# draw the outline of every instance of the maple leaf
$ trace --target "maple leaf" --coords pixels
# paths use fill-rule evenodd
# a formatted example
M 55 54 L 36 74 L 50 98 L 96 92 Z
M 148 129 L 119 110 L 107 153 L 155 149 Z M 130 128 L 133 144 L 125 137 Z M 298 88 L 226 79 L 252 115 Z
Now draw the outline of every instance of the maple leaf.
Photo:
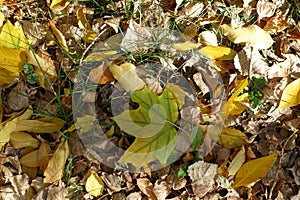
M 130 162 L 138 168 L 145 164 L 157 159 L 163 164 L 165 164 L 169 156 L 176 146 L 177 140 L 177 132 L 173 125 L 178 116 L 178 106 L 175 98 L 170 90 L 166 87 L 160 96 L 157 95 L 152 92 L 146 87 L 141 90 L 134 91 L 132 95 L 132 101 L 133 101 L 139 104 L 138 109 L 132 110 L 126 110 L 121 114 L 113 118 L 124 131 L 135 136 L 136 138 L 132 145 L 127 150 L 120 160 L 122 162 Z

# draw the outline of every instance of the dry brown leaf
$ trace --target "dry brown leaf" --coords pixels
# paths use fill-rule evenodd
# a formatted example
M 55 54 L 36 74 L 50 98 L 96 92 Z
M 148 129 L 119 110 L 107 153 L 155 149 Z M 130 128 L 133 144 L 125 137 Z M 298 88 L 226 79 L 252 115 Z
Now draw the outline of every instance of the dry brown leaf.
M 51 21 L 50 20 L 49 24 L 52 31 L 58 42 L 63 50 L 65 50 L 65 51 L 70 53 L 65 37 L 61 32 L 61 31 L 56 28 L 55 24 Z
M 98 84 L 103 84 L 114 81 L 115 80 L 113 76 L 105 63 L 104 62 L 99 66 L 97 67 L 92 69 L 89 74 L 89 79 L 95 83 Z
M 157 180 L 155 183 L 153 190 L 154 194 L 156 195 L 157 199 L 166 199 L 166 197 L 170 194 L 171 190 L 171 186 L 165 181 Z
M 289 26 L 284 16 L 280 14 L 276 14 L 275 16 L 269 19 L 263 29 L 266 31 L 267 31 L 272 34 L 276 34 L 284 30 Z
M 48 165 L 44 172 L 44 177 L 45 175 L 44 182 L 45 183 L 53 183 L 58 181 L 62 178 L 65 167 L 65 164 L 68 158 L 69 154 L 69 148 L 67 140 L 63 138 L 57 148 L 53 155 L 49 161 Z
M 18 111 L 25 108 L 29 106 L 29 97 L 28 92 L 29 94 L 29 89 L 25 83 L 26 82 L 20 81 L 7 96 L 8 105 L 7 105 L 9 109 L 10 109 L 13 111 Z
M 64 182 L 60 181 L 59 182 L 58 186 L 52 185 L 48 188 L 47 196 L 47 200 L 69 200 L 69 199 L 68 197 L 67 199 L 68 193 L 69 195 L 68 190 L 65 185 Z
M 17 193 L 19 195 L 23 197 L 25 197 L 26 193 L 30 186 L 29 183 L 29 179 L 28 175 L 24 174 L 22 175 L 16 175 L 9 178 L 9 179 L 11 183 L 14 188 L 14 189 Z
M 149 197 L 150 200 L 157 200 L 157 198 L 154 192 L 153 191 L 153 186 L 149 179 L 145 178 L 138 178 L 137 181 L 137 185 L 142 192 Z

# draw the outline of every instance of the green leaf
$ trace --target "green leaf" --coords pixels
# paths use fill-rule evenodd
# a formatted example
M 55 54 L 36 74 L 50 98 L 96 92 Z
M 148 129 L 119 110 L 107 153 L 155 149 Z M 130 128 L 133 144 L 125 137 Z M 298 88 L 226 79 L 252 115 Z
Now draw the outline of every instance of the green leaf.
M 260 78 L 253 77 L 252 79 L 255 87 L 260 88 L 260 89 L 264 87 L 266 83 L 266 81 L 265 77 L 258 77 Z
M 180 178 L 186 177 L 188 174 L 187 172 L 188 166 L 186 163 L 185 165 L 181 166 L 178 171 L 177 173 L 177 177 Z
M 138 109 L 132 110 L 126 110 L 121 114 L 113 118 L 122 130 L 136 137 L 135 141 L 133 143 L 127 150 L 120 160 L 122 162 L 130 162 L 138 168 L 148 163 L 157 159 L 163 164 L 166 164 L 168 158 L 176 146 L 177 140 L 177 132 L 174 126 L 174 124 L 178 116 L 178 107 L 176 100 L 171 91 L 167 88 L 165 88 L 160 96 L 154 93 L 146 87 L 141 90 L 134 91 L 131 97 L 132 101 L 138 103 L 139 105 Z
M 38 74 L 34 73 L 32 74 L 27 75 L 27 78 L 26 79 L 29 84 L 33 85 L 37 83 L 38 81 Z
M 202 136 L 203 136 L 202 130 L 199 126 L 195 126 L 192 131 L 191 135 L 192 141 L 192 147 L 193 151 L 196 151 L 197 148 L 200 144 L 202 140 Z
M 33 71 L 33 66 L 31 64 L 27 63 L 24 65 L 24 73 L 27 75 L 31 74 Z

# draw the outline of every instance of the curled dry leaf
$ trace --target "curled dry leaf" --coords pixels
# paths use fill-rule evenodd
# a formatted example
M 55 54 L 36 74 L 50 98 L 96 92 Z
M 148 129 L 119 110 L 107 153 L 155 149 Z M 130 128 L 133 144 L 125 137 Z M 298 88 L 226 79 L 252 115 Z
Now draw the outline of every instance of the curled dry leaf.
M 276 14 L 275 16 L 269 19 L 263 29 L 266 31 L 267 31 L 272 34 L 276 34 L 288 28 L 288 24 L 284 16 L 280 14 Z
M 271 47 L 273 43 L 274 42 L 269 33 L 260 28 L 259 26 L 255 25 L 251 25 L 247 27 L 243 27 L 233 28 L 232 26 L 227 24 L 224 24 L 220 26 L 221 33 L 228 37 L 228 39 L 234 43 L 238 44 L 241 43 L 249 43 L 253 45 L 259 49 L 267 49 Z
M 149 179 L 145 178 L 138 178 L 137 181 L 137 185 L 142 192 L 143 193 L 149 197 L 149 199 L 153 200 L 157 200 L 157 198 L 154 192 L 153 191 L 153 186 L 151 182 L 150 183 Z
M 24 174 L 23 175 L 19 175 L 11 176 L 9 179 L 11 183 L 18 195 L 25 197 L 26 194 L 28 189 L 29 189 L 30 185 L 29 184 L 29 179 L 28 175 Z
M 264 18 L 265 17 L 271 17 L 275 12 L 276 8 L 276 4 L 262 0 L 261 2 L 261 0 L 257 2 L 257 11 L 259 18 L 259 20 Z
M 218 41 L 217 37 L 215 33 L 211 31 L 202 31 L 199 35 L 199 42 L 204 46 L 218 46 Z
M 51 21 L 49 22 L 50 26 L 50 27 L 52 31 L 58 42 L 63 50 L 70 53 L 68 48 L 66 40 L 64 36 L 59 29 L 56 28 L 55 24 Z
M 98 84 L 103 84 L 114 81 L 115 80 L 113 76 L 105 63 L 104 62 L 99 66 L 97 67 L 92 69 L 89 74 L 89 79 L 95 83 Z

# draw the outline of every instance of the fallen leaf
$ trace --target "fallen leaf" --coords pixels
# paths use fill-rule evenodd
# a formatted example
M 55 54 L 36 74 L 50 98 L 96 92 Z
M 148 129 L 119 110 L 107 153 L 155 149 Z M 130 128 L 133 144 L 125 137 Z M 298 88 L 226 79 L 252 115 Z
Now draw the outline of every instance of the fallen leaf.
M 103 51 L 99 52 L 93 52 L 91 53 L 83 60 L 85 63 L 90 62 L 94 62 L 101 61 L 107 58 L 117 55 L 118 52 L 116 51 Z
M 89 79 L 95 83 L 98 84 L 103 84 L 114 81 L 115 80 L 113 76 L 108 68 L 104 62 L 99 66 L 97 67 L 92 69 L 89 74 Z
M 109 66 L 109 69 L 114 77 L 126 91 L 132 92 L 143 88 L 145 84 L 143 80 L 140 78 L 138 76 L 135 69 L 136 69 L 135 65 L 134 65 L 130 63 L 125 63 L 119 66 L 120 65 L 117 65 L 113 64 Z
M 245 161 L 246 157 L 245 159 L 245 148 L 242 148 L 237 154 L 234 158 L 230 164 L 230 166 L 228 168 L 228 176 L 234 176 L 238 171 L 241 167 Z
M 85 14 L 84 16 L 84 11 L 82 7 L 79 7 L 76 12 L 78 23 L 79 28 L 83 30 L 84 30 L 84 35 L 83 33 L 82 39 L 88 43 L 92 43 L 96 36 L 96 32 L 92 31 L 92 28 L 87 20 Z
M 203 31 L 199 34 L 199 38 L 198 42 L 199 42 L 204 46 L 218 46 L 218 41 L 217 37 L 215 33 L 211 31 Z
M 227 148 L 235 148 L 243 146 L 245 142 L 245 139 L 247 139 L 247 137 L 245 134 L 238 130 L 224 127 L 221 133 L 220 137 L 218 141 L 219 144 Z
M 236 88 L 236 90 L 231 96 L 226 103 L 226 115 L 227 117 L 231 115 L 239 114 L 245 110 L 247 108 L 240 102 L 247 102 L 249 101 L 247 97 L 248 94 L 246 93 L 240 96 L 238 96 L 245 87 L 248 86 L 248 79 L 246 78 L 240 82 Z
M 26 54 L 24 50 L 9 48 L 2 46 L 0 46 L 0 70 L 3 69 L 3 71 L 7 71 L 7 73 L 9 77 L 13 77 L 18 76 L 19 72 L 23 70 L 24 65 L 26 61 Z M 0 79 L 0 85 L 2 85 L 2 79 Z
M 205 56 L 205 57 L 216 60 L 233 60 L 235 56 L 237 53 L 236 51 L 228 47 L 216 46 L 206 46 L 202 48 L 201 48 L 198 52 Z
M 174 44 L 172 47 L 176 50 L 179 51 L 183 52 L 198 48 L 201 45 L 198 43 L 194 43 L 190 41 L 184 41 L 186 42 Z
M 10 134 L 16 130 L 16 124 L 14 122 L 10 121 L 6 123 L 0 130 L 0 136 L 1 134 L 0 141 L 0 148 L 1 150 L 3 146 L 8 142 L 9 142 L 10 138 Z
M 271 17 L 275 12 L 276 8 L 276 4 L 262 0 L 263 1 L 258 1 L 257 4 L 256 8 L 259 18 L 259 20 L 264 18 L 265 17 Z
M 266 31 L 267 31 L 272 34 L 276 34 L 284 30 L 289 26 L 284 16 L 280 14 L 276 14 L 275 16 L 269 19 L 263 29 Z
M 26 166 L 29 167 L 38 167 L 39 165 L 38 159 L 39 153 L 39 152 L 40 151 L 36 150 L 34 151 L 33 151 L 21 157 L 20 162 L 21 164 Z
M 63 50 L 65 50 L 65 51 L 70 53 L 68 48 L 66 40 L 64 36 L 61 32 L 61 31 L 56 28 L 55 24 L 51 21 L 49 22 L 50 26 L 50 27 L 53 33 L 57 40 L 57 41 Z
M 65 167 L 65 164 L 68 158 L 69 154 L 69 148 L 67 140 L 63 138 L 57 148 L 53 155 L 49 161 L 48 165 L 44 172 L 44 177 L 45 175 L 44 182 L 45 183 L 52 183 L 58 181 L 62 178 Z
M 186 95 L 183 89 L 179 86 L 175 84 L 169 83 L 164 87 L 166 87 L 171 91 L 174 96 L 177 103 L 179 109 L 181 109 L 182 105 L 184 104 Z
M 300 104 L 300 78 L 299 78 L 294 81 L 288 84 L 283 91 L 278 108 L 287 108 L 295 106 L 299 104 Z
M 33 138 L 30 134 L 23 132 L 14 132 L 10 134 L 10 143 L 16 148 L 30 147 L 37 148 L 39 147 L 40 143 L 37 139 Z
M 154 192 L 153 191 L 153 186 L 151 182 L 150 183 L 149 179 L 145 178 L 138 178 L 137 181 L 137 185 L 142 192 L 143 193 L 147 196 L 148 196 L 150 200 L 157 200 L 157 198 Z
M 275 160 L 276 160 L 277 154 L 272 154 L 272 155 L 252 160 L 248 162 L 243 165 L 242 166 L 237 173 L 233 186 L 235 188 L 242 186 L 248 187 L 250 184 L 254 183 L 260 179 L 261 177 L 265 175 L 272 166 Z
M 64 10 L 69 4 L 70 2 L 70 0 L 53 0 L 50 5 L 48 4 L 49 7 L 52 11 L 57 12 Z M 46 0 L 49 1 L 51 0 Z
M 227 36 L 230 41 L 236 44 L 243 43 L 249 43 L 253 45 L 259 49 L 267 49 L 271 47 L 273 43 L 274 42 L 269 33 L 265 31 L 256 25 L 251 25 L 247 27 L 242 27 L 234 28 L 227 24 L 220 25 L 220 29 L 223 35 Z
M 4 14 L 0 11 L 0 29 L 2 27 L 5 20 L 5 18 Z M 2 8 L 2 3 L 1 5 L 2 1 L 0 1 L 0 8 Z
M 38 150 L 39 151 L 39 155 L 38 159 L 39 165 L 42 171 L 45 171 L 46 167 L 47 169 L 48 164 L 53 152 L 52 151 L 50 146 L 48 142 L 44 141 L 42 141 L 40 146 Z
M 208 185 L 206 186 L 213 185 L 215 182 L 215 177 L 217 174 L 217 169 L 218 165 L 217 164 L 207 163 L 203 161 L 199 161 L 189 166 L 187 171 L 190 178 L 191 178 L 192 182 L 197 182 L 197 184 L 202 185 Z
M 15 121 L 13 120 L 14 123 L 16 123 L 16 127 L 15 131 L 24 131 L 36 133 L 51 133 L 55 132 L 59 130 L 64 126 L 65 123 L 66 122 L 58 118 L 44 117 L 45 118 L 41 118 L 33 120 L 19 120 Z
M 0 45 L 3 47 L 12 48 L 14 49 L 27 50 L 29 43 L 27 39 L 25 37 L 21 26 L 14 26 L 8 19 L 4 25 L 3 26 L 0 35 Z
M 133 92 L 131 97 L 132 101 L 139 104 L 139 108 L 134 110 L 126 110 L 121 114 L 113 118 L 124 131 L 137 137 L 136 138 L 132 145 L 128 148 L 120 160 L 122 162 L 130 162 L 138 168 L 156 159 L 158 159 L 162 164 L 166 163 L 177 142 L 177 132 L 172 124 L 175 122 L 178 116 L 178 107 L 173 95 L 169 89 L 165 88 L 161 95 L 159 96 L 151 92 L 148 88 L 144 87 L 144 89 Z
M 88 193 L 95 197 L 99 197 L 103 192 L 104 188 L 104 184 L 102 180 L 95 171 L 91 170 L 89 175 L 86 181 L 85 188 Z
M 153 190 L 154 193 L 158 200 L 159 199 L 167 199 L 167 197 L 171 192 L 171 186 L 165 181 L 157 180 L 155 183 Z

